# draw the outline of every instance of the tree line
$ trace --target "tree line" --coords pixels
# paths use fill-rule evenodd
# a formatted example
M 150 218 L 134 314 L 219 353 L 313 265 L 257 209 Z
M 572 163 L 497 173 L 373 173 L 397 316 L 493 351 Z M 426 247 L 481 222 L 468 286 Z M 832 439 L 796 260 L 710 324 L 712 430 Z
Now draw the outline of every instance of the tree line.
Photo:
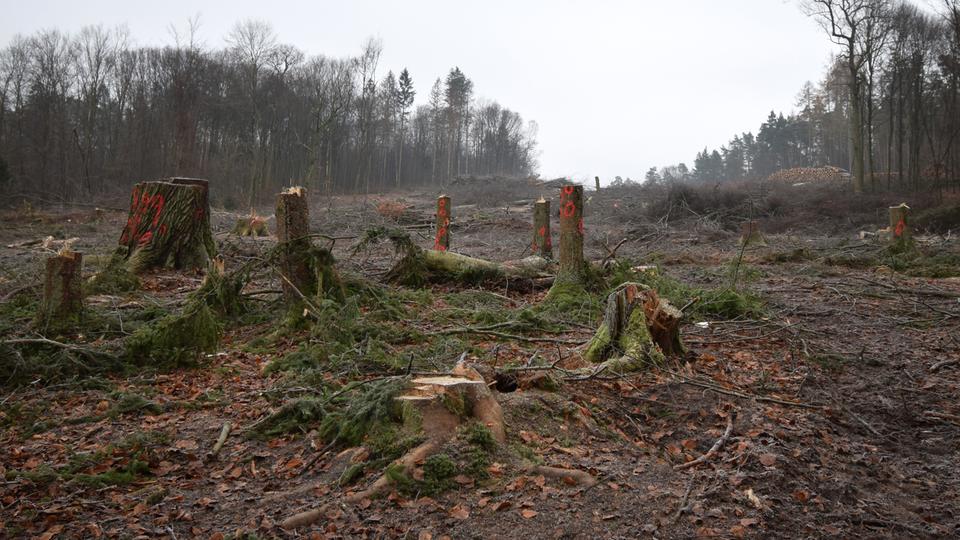
M 924 11 L 912 3 L 883 0 L 805 0 L 801 4 L 805 13 L 817 20 L 839 49 L 820 84 L 806 83 L 799 93 L 795 112 L 785 116 L 771 112 L 758 131 L 738 134 L 718 149 L 705 148 L 697 154 L 691 171 L 683 164 L 649 170 L 646 177 L 649 182 L 670 179 L 720 182 L 765 177 L 778 170 L 797 167 L 836 166 L 849 171 L 854 192 L 890 190 L 913 191 L 960 190 L 960 0 L 941 0 L 936 12 Z
M 412 76 L 407 69 L 383 74 L 380 64 L 382 44 L 368 39 L 358 56 L 343 58 L 313 56 L 280 41 L 268 23 L 246 20 L 235 25 L 221 49 L 209 49 L 198 44 L 196 19 L 183 32 L 172 31 L 173 44 L 162 47 L 137 47 L 124 28 L 86 27 L 72 36 L 53 29 L 15 38 L 0 52 L 0 186 L 6 193 L 42 195 L 66 200 L 124 189 L 141 180 L 172 176 L 192 176 L 210 178 L 219 196 L 238 205 L 264 202 L 285 185 L 302 185 L 322 193 L 367 193 L 414 185 L 440 185 L 459 175 L 530 175 L 536 167 L 536 124 L 494 101 L 477 99 L 472 81 L 457 66 L 433 83 L 430 93 L 418 105 Z

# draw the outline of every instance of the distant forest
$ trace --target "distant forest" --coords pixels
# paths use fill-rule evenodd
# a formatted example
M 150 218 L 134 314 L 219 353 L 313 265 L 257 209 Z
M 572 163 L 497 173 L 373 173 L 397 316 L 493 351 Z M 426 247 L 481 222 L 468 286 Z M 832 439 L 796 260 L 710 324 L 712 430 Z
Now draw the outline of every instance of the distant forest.
M 54 30 L 16 38 L 0 51 L 0 191 L 8 195 L 32 194 L 50 199 L 69 200 L 123 190 L 140 180 L 172 176 L 196 176 L 210 179 L 221 202 L 238 206 L 267 201 L 285 185 L 302 185 L 322 193 L 366 193 L 402 186 L 439 184 L 459 175 L 529 175 L 536 167 L 536 125 L 497 103 L 475 98 L 473 82 L 457 67 L 435 81 L 428 96 L 415 96 L 412 76 L 405 68 L 395 73 L 380 66 L 381 43 L 370 39 L 355 58 L 308 57 L 296 47 L 281 42 L 268 24 L 254 20 L 237 23 L 222 49 L 205 49 L 196 42 L 196 20 L 184 32 L 173 32 L 170 47 L 135 47 L 124 28 L 86 27 L 73 36 Z
M 799 167 L 836 166 L 852 172 L 855 183 L 859 164 L 864 191 L 919 191 L 949 189 L 960 190 L 960 0 L 938 0 L 939 13 L 930 13 L 906 2 L 896 4 L 881 0 L 819 0 L 800 3 L 825 28 L 825 39 L 831 39 L 840 47 L 823 80 L 817 85 L 808 82 L 799 93 L 796 112 L 786 116 L 772 112 L 756 133 L 740 133 L 718 149 L 705 148 L 696 155 L 692 169 L 685 164 L 649 169 L 646 181 L 692 180 L 711 183 L 764 178 L 778 170 Z

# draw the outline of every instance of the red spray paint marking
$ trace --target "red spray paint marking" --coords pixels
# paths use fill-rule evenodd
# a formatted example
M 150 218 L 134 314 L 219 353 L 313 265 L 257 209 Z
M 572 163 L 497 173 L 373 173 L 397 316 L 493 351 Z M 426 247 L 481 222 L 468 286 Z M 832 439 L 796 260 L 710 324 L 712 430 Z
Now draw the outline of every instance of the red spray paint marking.
M 201 220 L 204 216 L 204 210 L 205 209 L 197 207 L 195 211 L 195 219 L 197 220 Z
M 161 224 L 157 235 L 161 237 L 166 235 L 168 228 L 167 224 Z
M 584 223 L 582 218 L 581 217 L 578 221 L 577 227 L 578 233 L 582 236 L 584 233 Z
M 901 237 L 906 225 L 903 217 L 901 216 L 895 228 L 894 234 L 897 238 Z
M 573 216 L 576 212 L 576 204 L 572 201 L 568 201 L 561 207 L 561 216 L 568 218 Z
M 163 195 L 158 193 L 153 199 L 154 217 L 152 221 L 152 226 L 156 227 L 159 221 L 162 212 L 164 207 L 165 201 Z
M 563 189 L 563 193 L 567 195 L 572 195 L 574 192 L 574 186 L 564 186 Z
M 146 231 L 140 238 L 138 244 L 138 246 L 142 247 L 149 243 L 153 235 L 154 234 L 150 231 Z

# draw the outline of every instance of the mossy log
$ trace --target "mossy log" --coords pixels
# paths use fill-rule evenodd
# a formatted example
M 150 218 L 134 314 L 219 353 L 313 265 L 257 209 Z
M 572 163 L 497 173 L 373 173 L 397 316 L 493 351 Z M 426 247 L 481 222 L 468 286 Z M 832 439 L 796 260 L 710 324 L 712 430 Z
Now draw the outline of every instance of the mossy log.
M 430 281 L 451 281 L 469 283 L 504 280 L 532 280 L 542 286 L 551 282 L 553 278 L 548 272 L 551 263 L 539 257 L 529 257 L 521 260 L 499 263 L 471 257 L 447 251 L 423 250 L 418 249 L 408 253 L 390 270 L 387 277 L 390 281 L 407 285 L 415 285 Z
M 181 178 L 172 178 L 162 181 L 140 182 L 133 187 L 128 218 L 118 244 L 126 249 L 125 256 L 130 270 L 137 273 L 153 268 L 191 269 L 204 267 L 215 254 L 216 250 L 210 227 L 208 184 L 206 180 Z
M 46 259 L 42 298 L 36 318 L 36 325 L 42 331 L 60 331 L 75 327 L 82 321 L 83 313 L 81 268 L 82 270 L 82 253 L 66 250 Z
M 546 200 L 541 197 L 534 205 L 533 220 L 534 227 L 533 238 L 531 249 L 533 253 L 549 260 L 553 256 L 552 247 L 552 242 L 550 226 L 550 201 Z
M 895 244 L 909 244 L 912 240 L 912 228 L 910 218 L 910 207 L 904 203 L 897 206 L 889 208 L 889 229 L 891 237 L 891 241 Z
M 759 246 L 766 246 L 766 241 L 760 229 L 759 222 L 754 220 L 750 220 L 741 224 L 741 234 L 739 240 L 739 245 L 744 246 L 752 245 Z
M 603 322 L 588 346 L 583 358 L 593 362 L 604 362 L 607 367 L 616 371 L 626 371 L 636 369 L 646 364 L 661 364 L 667 355 L 681 354 L 685 351 L 680 338 L 679 329 L 682 313 L 654 291 L 639 283 L 625 283 L 608 296 Z
M 442 195 L 437 198 L 436 217 L 436 232 L 434 244 L 434 250 L 444 252 L 449 251 L 450 239 L 449 229 L 451 218 L 451 200 L 449 196 Z

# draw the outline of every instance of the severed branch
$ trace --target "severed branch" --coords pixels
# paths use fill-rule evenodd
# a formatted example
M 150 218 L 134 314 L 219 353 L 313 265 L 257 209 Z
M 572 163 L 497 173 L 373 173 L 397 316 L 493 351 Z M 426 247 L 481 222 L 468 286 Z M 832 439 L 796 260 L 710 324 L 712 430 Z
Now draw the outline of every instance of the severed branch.
M 674 470 L 682 470 L 690 468 L 706 462 L 713 458 L 725 444 L 733 432 L 735 412 L 731 412 L 728 416 L 726 429 L 720 439 L 717 440 L 707 453 L 691 461 L 674 466 Z
M 216 456 L 222 448 L 226 441 L 230 433 L 232 426 L 230 422 L 225 421 L 219 436 L 214 446 L 206 455 L 206 460 L 211 460 L 216 457 Z

